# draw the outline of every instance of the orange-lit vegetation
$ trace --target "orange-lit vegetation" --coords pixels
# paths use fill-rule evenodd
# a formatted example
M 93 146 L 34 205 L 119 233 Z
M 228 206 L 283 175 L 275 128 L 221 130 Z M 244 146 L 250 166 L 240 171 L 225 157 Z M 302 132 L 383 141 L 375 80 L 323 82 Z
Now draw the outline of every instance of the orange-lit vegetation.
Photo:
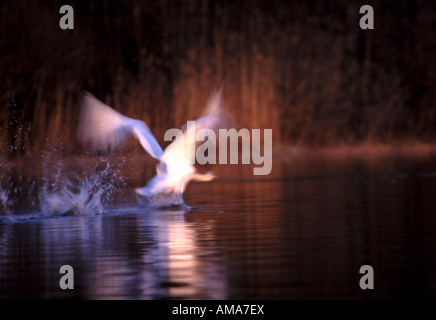
M 165 131 L 198 117 L 204 108 L 208 95 L 224 83 L 226 105 L 242 128 L 272 128 L 274 143 L 318 146 L 410 140 L 433 141 L 436 136 L 436 47 L 434 34 L 436 19 L 436 4 L 430 1 L 401 2 L 369 1 L 375 12 L 375 31 L 359 30 L 359 1 L 122 1 L 108 1 L 70 2 L 75 11 L 75 30 L 59 29 L 59 1 L 3 1 L 0 5 L 0 148 L 10 155 L 42 152 L 54 139 L 61 140 L 67 152 L 78 152 L 75 134 L 82 90 L 87 90 L 127 116 L 145 120 L 161 143 Z

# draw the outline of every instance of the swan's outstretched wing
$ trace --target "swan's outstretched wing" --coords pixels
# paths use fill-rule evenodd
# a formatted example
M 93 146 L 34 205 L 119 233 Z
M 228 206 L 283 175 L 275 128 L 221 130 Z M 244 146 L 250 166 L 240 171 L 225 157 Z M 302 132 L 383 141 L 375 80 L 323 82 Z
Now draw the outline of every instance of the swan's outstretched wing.
M 227 111 L 224 106 L 223 97 L 222 98 L 223 86 L 219 90 L 214 92 L 209 98 L 207 104 L 206 109 L 202 116 L 196 121 L 196 125 L 197 129 L 206 128 L 213 130 L 218 137 L 218 130 L 228 128 L 236 125 L 236 121 Z
M 214 91 L 210 97 L 209 96 L 205 111 L 201 117 L 201 118 L 212 115 L 218 116 L 216 115 L 221 115 L 226 112 L 224 108 L 223 98 L 222 97 L 223 87 L 221 87 L 218 91 Z
M 143 121 L 135 120 L 135 123 L 132 124 L 133 133 L 138 139 L 143 148 L 153 157 L 159 160 L 163 154 L 163 151 L 161 147 L 158 143 L 148 127 Z
M 227 127 L 231 119 L 231 118 L 224 108 L 222 96 L 222 88 L 218 91 L 213 93 L 209 99 L 207 105 L 206 110 L 202 117 L 196 120 L 195 121 L 195 126 L 183 127 L 183 136 L 180 136 L 167 147 L 161 160 L 166 164 L 168 173 L 177 175 L 179 173 L 193 173 L 196 171 L 194 166 L 192 165 L 195 161 L 195 151 L 193 152 L 197 143 L 196 136 L 199 129 L 209 129 L 214 131 L 217 137 L 218 135 L 218 129 Z
M 222 99 L 222 89 L 212 95 L 208 101 L 206 111 L 201 118 L 195 121 L 195 126 L 186 126 L 176 139 L 167 147 L 162 157 L 160 158 L 161 162 L 157 167 L 157 175 L 151 179 L 145 187 L 136 189 L 137 193 L 144 196 L 152 196 L 158 194 L 174 194 L 178 196 L 177 203 L 183 203 L 181 196 L 188 182 L 193 179 L 198 180 L 209 181 L 215 177 L 210 173 L 201 175 L 196 174 L 195 162 L 196 146 L 196 136 L 199 129 L 208 129 L 213 130 L 216 137 L 218 129 L 227 127 L 229 118 L 224 109 Z
M 143 121 L 132 119 L 122 115 L 107 105 L 95 98 L 92 94 L 85 92 L 83 100 L 78 129 L 79 137 L 83 143 L 88 144 L 95 148 L 101 148 L 105 149 L 122 147 L 127 141 L 131 134 L 137 137 L 143 148 L 154 158 L 158 159 L 163 155 L 163 151 L 148 127 Z

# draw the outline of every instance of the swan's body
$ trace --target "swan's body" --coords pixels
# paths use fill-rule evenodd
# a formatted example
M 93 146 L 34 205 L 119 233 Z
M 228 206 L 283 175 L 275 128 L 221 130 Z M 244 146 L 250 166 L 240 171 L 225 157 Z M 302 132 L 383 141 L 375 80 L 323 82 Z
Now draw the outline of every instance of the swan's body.
M 108 148 L 116 148 L 121 146 L 126 142 L 130 135 L 134 135 L 139 141 L 142 147 L 153 157 L 161 161 L 157 166 L 157 173 L 148 183 L 145 187 L 137 188 L 136 192 L 140 195 L 150 197 L 157 195 L 167 195 L 175 193 L 176 202 L 183 202 L 181 196 L 190 180 L 209 181 L 216 177 L 211 173 L 199 174 L 194 165 L 194 154 L 190 155 L 187 151 L 194 144 L 195 149 L 195 131 L 204 128 L 216 130 L 224 125 L 226 117 L 221 98 L 222 89 L 210 96 L 205 114 L 199 119 L 195 121 L 195 126 L 189 127 L 184 130 L 183 135 L 177 138 L 168 146 L 164 152 L 147 126 L 143 121 L 132 119 L 124 116 L 103 103 L 90 94 L 86 92 L 84 96 L 79 126 L 79 136 L 84 143 L 90 143 L 93 147 Z

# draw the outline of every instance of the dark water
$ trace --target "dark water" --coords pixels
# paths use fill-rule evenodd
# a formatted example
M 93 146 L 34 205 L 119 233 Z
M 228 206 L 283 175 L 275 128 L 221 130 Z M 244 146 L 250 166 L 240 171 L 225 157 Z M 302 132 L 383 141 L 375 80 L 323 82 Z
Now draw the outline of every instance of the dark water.
M 229 175 L 210 183 L 191 183 L 184 197 L 190 207 L 161 210 L 146 208 L 122 210 L 77 216 L 27 219 L 14 221 L 4 220 L 0 221 L 0 298 L 66 299 L 70 298 L 93 299 L 367 299 L 436 298 L 436 168 L 432 172 L 432 164 L 402 162 L 398 164 L 381 162 L 380 167 L 364 161 L 345 163 L 315 161 L 312 165 L 274 164 L 274 175 L 262 179 L 247 175 Z M 359 270 L 362 265 L 371 265 L 374 270 L 374 290 L 362 290 L 359 285 L 360 277 Z M 71 265 L 74 270 L 74 290 L 62 290 L 59 286 L 61 265 Z M 23 197 L 32 195 L 30 190 Z

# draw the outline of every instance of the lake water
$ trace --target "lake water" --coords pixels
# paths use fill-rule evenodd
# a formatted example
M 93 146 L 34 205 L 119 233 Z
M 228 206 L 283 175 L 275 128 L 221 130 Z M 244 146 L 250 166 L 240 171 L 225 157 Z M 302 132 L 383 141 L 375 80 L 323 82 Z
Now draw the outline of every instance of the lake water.
M 367 299 L 436 298 L 436 167 L 431 160 L 313 160 L 309 161 L 275 161 L 272 175 L 265 177 L 251 176 L 250 169 L 232 166 L 213 168 L 221 178 L 209 183 L 191 183 L 183 197 L 188 207 L 157 209 L 135 204 L 130 181 L 111 185 L 110 178 L 121 175 L 113 172 L 88 188 L 88 196 L 100 198 L 94 204 L 71 211 L 69 217 L 41 212 L 43 200 L 39 194 L 44 189 L 40 177 L 32 176 L 33 169 L 2 169 L 0 237 L 0 298 L 65 299 Z M 61 290 L 59 285 L 61 265 L 71 265 L 74 270 L 74 290 Z M 372 265 L 374 272 L 374 290 L 362 290 L 358 284 L 362 276 L 359 272 L 361 265 Z M 107 210 L 101 210 L 104 196 L 95 189 L 102 189 L 119 205 Z M 44 196 L 56 193 L 56 186 L 52 183 Z M 83 186 L 70 186 L 71 193 L 78 194 Z M 67 201 L 68 193 L 57 199 L 54 204 Z M 103 188 L 108 182 L 112 188 Z

